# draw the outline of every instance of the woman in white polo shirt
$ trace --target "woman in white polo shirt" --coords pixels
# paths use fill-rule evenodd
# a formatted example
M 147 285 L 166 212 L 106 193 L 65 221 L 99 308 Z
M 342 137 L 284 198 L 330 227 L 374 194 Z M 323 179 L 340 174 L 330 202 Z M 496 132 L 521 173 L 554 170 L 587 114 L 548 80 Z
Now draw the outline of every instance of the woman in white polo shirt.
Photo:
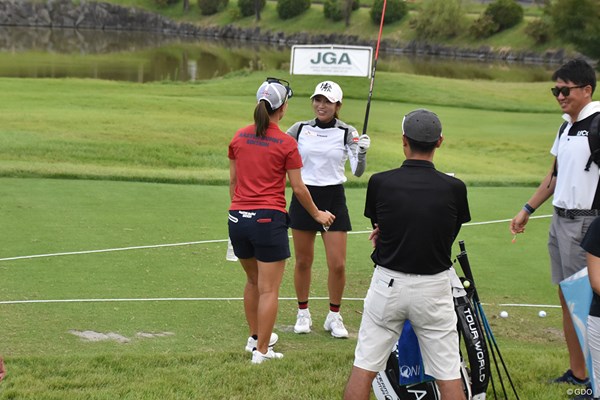
M 303 164 L 301 171 L 303 181 L 307 186 L 316 205 L 323 210 L 328 210 L 336 216 L 335 222 L 327 229 L 315 222 L 299 203 L 295 196 L 292 197 L 289 210 L 296 261 L 294 278 L 298 304 L 297 320 L 294 329 L 294 333 L 310 333 L 312 325 L 312 320 L 308 305 L 316 234 L 320 231 L 325 248 L 328 268 L 329 313 L 324 321 L 324 329 L 337 338 L 347 338 L 348 334 L 339 311 L 345 284 L 345 273 L 347 234 L 351 229 L 343 184 L 347 179 L 345 175 L 345 164 L 349 161 L 352 173 L 358 177 L 362 175 L 366 166 L 366 153 L 371 143 L 368 135 L 360 135 L 354 127 L 339 120 L 339 112 L 342 105 L 343 91 L 337 83 L 325 80 L 317 85 L 310 101 L 316 118 L 306 121 L 297 122 L 286 132 L 296 139 Z

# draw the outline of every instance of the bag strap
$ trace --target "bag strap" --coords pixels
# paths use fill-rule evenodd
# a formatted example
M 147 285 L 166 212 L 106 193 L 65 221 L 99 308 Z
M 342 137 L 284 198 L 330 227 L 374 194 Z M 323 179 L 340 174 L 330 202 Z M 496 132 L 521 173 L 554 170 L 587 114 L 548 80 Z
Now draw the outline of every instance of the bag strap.
M 563 122 L 559 129 L 558 135 L 559 139 L 564 132 L 568 123 L 566 120 L 565 122 Z M 557 162 L 557 158 L 555 158 L 553 166 L 553 176 L 556 177 L 558 172 Z
M 600 112 L 592 120 L 588 134 L 588 141 L 590 149 L 591 154 L 586 164 L 585 171 L 589 171 L 592 161 L 596 163 L 600 168 L 600 133 L 599 129 L 600 125 Z

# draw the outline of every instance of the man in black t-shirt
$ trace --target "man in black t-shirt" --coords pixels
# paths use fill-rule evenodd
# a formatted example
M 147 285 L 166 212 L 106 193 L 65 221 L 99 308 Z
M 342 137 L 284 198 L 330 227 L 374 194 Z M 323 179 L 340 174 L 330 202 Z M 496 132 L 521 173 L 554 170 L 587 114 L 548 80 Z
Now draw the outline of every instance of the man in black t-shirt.
M 464 396 L 460 375 L 459 343 L 449 273 L 451 266 L 451 248 L 462 224 L 470 220 L 466 188 L 463 182 L 436 170 L 432 162 L 435 150 L 441 146 L 443 140 L 440 120 L 436 114 L 424 109 L 418 109 L 406 115 L 403 121 L 403 148 L 406 159 L 400 168 L 375 174 L 369 179 L 364 216 L 370 218 L 375 230 L 371 235 L 375 248 L 371 256 L 376 266 L 366 299 L 355 354 L 354 364 L 344 395 L 345 400 L 368 399 L 372 382 L 378 371 L 384 370 L 390 353 L 402 330 L 405 321 L 410 320 L 420 344 L 426 374 L 435 377 L 443 399 L 462 400 Z

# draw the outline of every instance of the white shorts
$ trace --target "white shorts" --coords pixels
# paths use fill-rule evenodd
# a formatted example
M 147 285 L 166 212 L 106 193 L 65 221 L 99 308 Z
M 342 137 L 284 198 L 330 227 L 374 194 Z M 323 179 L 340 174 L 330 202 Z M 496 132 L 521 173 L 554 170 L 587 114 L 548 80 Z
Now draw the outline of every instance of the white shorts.
M 384 370 L 388 359 L 401 333 L 405 320 L 410 320 L 420 345 L 425 372 L 438 380 L 451 380 L 460 378 L 459 338 L 456 327 L 457 322 L 448 270 L 435 275 L 424 275 L 406 274 L 377 266 L 374 272 L 369 290 L 365 299 L 364 308 L 355 354 L 354 366 L 373 372 L 378 372 Z

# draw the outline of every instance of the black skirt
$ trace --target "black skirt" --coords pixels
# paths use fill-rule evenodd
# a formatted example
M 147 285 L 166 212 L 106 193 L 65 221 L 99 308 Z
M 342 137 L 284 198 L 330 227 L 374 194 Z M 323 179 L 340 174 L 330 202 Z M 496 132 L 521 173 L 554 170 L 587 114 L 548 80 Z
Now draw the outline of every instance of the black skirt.
M 334 223 L 330 226 L 329 231 L 341 231 L 346 232 L 352 230 L 351 224 L 346 203 L 345 192 L 343 185 L 336 185 L 320 187 L 320 186 L 307 186 L 308 189 L 318 209 L 322 211 L 328 211 L 336 216 Z M 315 221 L 299 202 L 295 195 L 293 195 L 290 203 L 289 214 L 291 221 L 290 227 L 293 229 L 311 231 L 317 231 L 324 232 L 324 227 Z

